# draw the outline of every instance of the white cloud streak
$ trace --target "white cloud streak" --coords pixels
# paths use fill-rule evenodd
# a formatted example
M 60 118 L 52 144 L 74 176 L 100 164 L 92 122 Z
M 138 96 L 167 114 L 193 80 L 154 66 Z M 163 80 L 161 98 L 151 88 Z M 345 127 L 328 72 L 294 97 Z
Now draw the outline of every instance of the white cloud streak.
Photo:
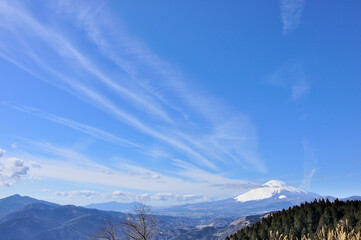
M 132 147 L 144 150 L 146 149 L 144 147 L 132 142 L 114 135 L 110 133 L 94 127 L 69 119 L 50 114 L 47 113 L 35 108 L 23 107 L 16 106 L 5 103 L 2 103 L 14 109 L 27 113 L 58 123 L 74 129 L 87 134 L 94 137 L 123 146 Z
M 147 169 L 134 163 L 123 163 L 119 162 L 110 168 L 100 164 L 88 157 L 72 150 L 72 149 L 53 146 L 47 143 L 36 142 L 27 140 L 26 145 L 31 147 L 37 155 L 27 153 L 23 156 L 19 154 L 19 157 L 25 157 L 30 162 L 36 161 L 41 167 L 32 167 L 28 170 L 30 175 L 41 178 L 45 180 L 63 181 L 100 186 L 127 189 L 134 191 L 149 193 L 169 193 L 181 195 L 195 195 L 208 196 L 214 199 L 220 199 L 234 196 L 252 188 L 254 184 L 241 180 L 227 178 L 215 173 L 210 173 L 185 162 L 179 160 L 175 161 L 181 170 L 167 171 L 155 171 Z M 223 188 L 224 185 L 241 186 L 238 188 Z
M 116 19 L 111 17 L 111 13 L 105 6 L 99 7 L 98 2 L 88 2 L 84 4 L 77 1 L 62 1 L 54 4 L 56 9 L 52 17 L 87 34 L 90 38 L 88 44 L 94 44 L 101 53 L 85 53 L 80 45 L 63 29 L 40 23 L 24 5 L 18 2 L 0 1 L 0 28 L 4 33 L 0 39 L 0 56 L 41 80 L 56 86 L 74 95 L 80 99 L 111 115 L 122 123 L 147 136 L 157 140 L 185 157 L 186 161 L 210 169 L 218 169 L 224 166 L 240 166 L 248 170 L 266 172 L 267 168 L 257 153 L 257 140 L 255 127 L 249 119 L 218 100 L 203 94 L 189 85 L 180 72 L 156 55 L 136 39 L 129 37 L 121 26 L 115 25 Z M 125 139 L 116 138 L 99 129 L 92 128 L 67 119 L 45 116 L 49 120 L 58 122 L 71 128 L 124 144 L 141 146 Z M 102 59 L 119 68 L 113 73 L 97 59 Z M 119 99 L 133 107 L 119 108 Z M 45 54 L 38 49 L 45 47 L 50 50 Z M 199 144 L 192 144 L 196 138 Z
M 304 177 L 302 183 L 302 187 L 306 189 L 306 190 L 310 189 L 311 182 L 314 175 L 318 169 L 314 168 L 308 171 L 305 167 L 304 172 Z
M 283 34 L 286 34 L 297 27 L 300 24 L 301 18 L 305 3 L 305 0 L 280 0 L 280 5 L 281 15 L 283 26 Z
M 113 199 L 126 202 L 141 200 L 141 201 L 154 202 L 152 201 L 159 202 L 172 202 L 170 203 L 179 202 L 202 201 L 207 200 L 207 197 L 199 195 L 186 194 L 184 195 L 180 194 L 166 193 L 150 193 L 136 194 L 128 192 L 115 191 L 111 192 L 101 192 L 93 190 L 82 190 L 62 191 L 58 191 L 52 192 L 47 189 L 49 193 L 51 193 L 57 196 L 72 198 L 80 198 L 84 197 L 89 199 L 93 199 L 97 197 L 101 199 Z
M 143 194 L 137 195 L 137 196 L 138 199 L 142 199 L 148 201 L 163 201 L 180 202 L 187 201 L 185 202 L 194 201 L 204 201 L 208 200 L 208 198 L 204 196 L 200 195 L 189 194 L 183 195 L 179 194 L 167 193 L 155 193 L 151 194 L 147 193 L 148 194 Z
M 148 149 L 141 145 L 120 137 L 108 132 L 94 127 L 89 125 L 85 124 L 69 119 L 51 114 L 47 113 L 36 108 L 25 107 L 15 106 L 4 102 L 0 102 L 0 103 L 4 105 L 12 108 L 47 120 L 66 126 L 89 135 L 98 139 L 102 140 L 121 146 L 135 149 L 147 155 L 159 157 L 159 156 L 164 157 L 170 157 L 167 153 L 155 150 Z
M 307 190 L 310 188 L 311 182 L 314 175 L 318 169 L 316 166 L 317 164 L 317 159 L 312 148 L 310 147 L 309 143 L 305 140 L 303 141 L 304 159 L 305 157 L 304 164 L 304 177 L 302 183 L 302 187 Z
M 58 192 L 60 191 L 54 192 L 54 195 L 59 196 L 77 197 L 78 196 L 82 197 L 93 198 L 94 196 L 98 196 L 101 195 L 100 193 L 93 190 L 72 190 L 74 191 L 64 192 Z

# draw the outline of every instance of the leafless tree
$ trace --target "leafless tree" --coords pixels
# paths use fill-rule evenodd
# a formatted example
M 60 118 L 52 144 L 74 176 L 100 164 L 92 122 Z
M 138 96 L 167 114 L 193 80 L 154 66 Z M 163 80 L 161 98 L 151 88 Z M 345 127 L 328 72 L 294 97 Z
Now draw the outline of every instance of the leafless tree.
M 99 228 L 97 233 L 91 235 L 92 237 L 97 239 L 116 240 L 150 240 L 154 239 L 157 234 L 158 221 L 156 217 L 151 210 L 152 209 L 143 202 L 136 204 L 134 208 L 131 212 L 127 214 L 126 218 L 118 224 L 116 224 L 109 222 L 107 226 L 103 226 Z
M 101 226 L 99 227 L 97 232 L 93 234 L 90 234 L 91 239 L 92 238 L 110 240 L 120 240 L 121 238 L 119 234 L 119 225 L 120 224 L 116 225 L 110 221 L 109 221 L 107 225 L 105 226 Z
M 152 212 L 150 207 L 143 202 L 136 204 L 136 205 L 132 212 L 128 214 L 127 218 L 121 223 L 126 229 L 124 233 L 125 239 L 130 240 L 149 240 L 155 237 L 157 233 L 157 229 L 158 221 L 156 217 Z

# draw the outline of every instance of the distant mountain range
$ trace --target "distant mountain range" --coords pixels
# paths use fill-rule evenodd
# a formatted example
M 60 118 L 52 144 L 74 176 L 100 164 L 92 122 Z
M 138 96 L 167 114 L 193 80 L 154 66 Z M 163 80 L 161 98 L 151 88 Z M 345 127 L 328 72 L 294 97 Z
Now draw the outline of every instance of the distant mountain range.
M 112 211 L 104 211 L 69 205 L 63 206 L 27 197 L 22 197 L 18 195 L 14 195 L 0 200 L 0 209 L 6 209 L 7 207 L 11 209 L 19 208 L 5 215 L 0 218 L 0 240 L 21 240 L 25 239 L 32 240 L 87 240 L 91 239 L 88 235 L 97 231 L 98 227 L 104 226 L 110 221 L 116 223 L 122 220 L 127 215 L 123 213 Z M 165 216 L 158 216 L 160 233 L 156 239 L 160 240 L 203 239 L 212 239 L 213 234 L 224 229 L 232 220 L 231 218 L 217 219 L 192 218 Z M 199 228 L 196 226 L 213 226 L 209 228 L 205 227 Z
M 209 240 L 222 239 L 226 236 L 234 233 L 241 228 L 250 225 L 259 220 L 267 213 L 289 207 L 303 202 L 321 198 L 327 198 L 332 201 L 337 198 L 331 197 L 323 197 L 316 194 L 303 191 L 276 180 L 272 180 L 258 187 L 236 197 L 219 201 L 197 203 L 174 206 L 153 208 L 154 212 L 158 214 L 160 234 L 156 239 L 160 240 L 205 239 Z M 123 212 L 131 210 L 137 202 L 127 203 L 112 202 L 92 204 L 85 207 L 80 207 L 69 205 L 64 206 L 19 195 L 14 195 L 0 200 L 0 232 L 1 240 L 20 240 L 24 239 L 33 240 L 82 240 L 89 239 L 89 234 L 95 232 L 99 226 L 103 225 L 110 221 L 117 222 L 126 216 Z M 353 196 L 339 200 L 361 200 L 361 196 Z
M 276 180 L 272 180 L 258 187 L 236 197 L 218 201 L 197 203 L 193 204 L 188 204 L 176 206 L 156 208 L 156 211 L 162 214 L 176 216 L 182 215 L 185 216 L 214 216 L 221 217 L 228 216 L 236 217 L 262 214 L 296 205 L 306 201 L 312 201 L 315 199 L 323 198 L 319 195 L 314 193 L 306 192 L 291 186 L 287 185 L 281 181 Z
M 218 217 L 232 217 L 236 218 L 243 216 L 255 215 L 290 207 L 303 202 L 321 198 L 323 198 L 317 194 L 303 191 L 294 187 L 286 185 L 284 182 L 276 180 L 272 180 L 256 188 L 233 198 L 217 201 L 205 202 L 164 207 L 155 207 L 154 210 L 158 213 L 163 215 L 195 217 L 207 217 L 211 218 Z M 134 203 L 128 203 L 108 202 L 88 205 L 84 207 L 88 207 L 102 210 L 123 211 L 127 211 L 133 208 Z M 331 201 L 335 197 L 328 197 Z
M 152 208 L 159 214 L 173 216 L 202 217 L 202 218 L 229 217 L 238 218 L 242 216 L 257 215 L 278 210 L 296 205 L 306 201 L 310 202 L 316 199 L 327 198 L 332 201 L 336 199 L 334 196 L 321 196 L 315 193 L 307 192 L 291 186 L 287 185 L 283 182 L 278 180 L 271 180 L 262 185 L 236 197 L 218 201 L 205 202 L 163 207 L 158 207 Z M 112 202 L 92 204 L 84 207 L 110 211 L 127 211 L 131 210 L 136 202 L 128 203 L 121 203 L 112 201 Z M 352 197 L 340 199 L 341 200 L 360 200 L 361 196 L 352 196 Z
M 99 203 L 95 203 L 84 206 L 84 207 L 88 208 L 101 210 L 108 211 L 118 211 L 122 212 L 122 211 L 126 212 L 131 210 L 139 203 L 134 201 L 132 202 L 126 203 L 122 203 L 114 201 L 110 201 L 112 202 Z

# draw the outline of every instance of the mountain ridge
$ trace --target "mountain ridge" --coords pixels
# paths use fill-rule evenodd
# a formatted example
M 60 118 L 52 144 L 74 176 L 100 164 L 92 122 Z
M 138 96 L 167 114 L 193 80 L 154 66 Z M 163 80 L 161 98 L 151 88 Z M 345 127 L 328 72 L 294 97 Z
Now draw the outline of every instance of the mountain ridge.
M 18 194 L 16 194 L 0 199 L 0 219 L 4 216 L 25 206 L 29 204 L 39 202 L 37 203 L 42 203 L 50 205 L 59 205 L 54 203 L 53 203 L 41 200 L 40 200 L 26 196 L 22 196 Z
M 83 240 L 87 239 L 88 234 L 94 232 L 98 226 L 106 224 L 110 220 L 116 222 L 126 215 L 123 213 L 115 211 L 106 211 L 71 205 L 60 205 L 25 196 L 14 195 L 0 200 L 0 209 L 4 209 L 4 206 L 9 206 L 15 210 L 0 218 L 0 233 L 1 239 L 8 240 L 28 239 L 35 240 Z M 291 199 L 283 198 L 279 200 L 277 190 L 275 196 L 265 199 L 243 202 L 239 202 L 232 198 L 218 201 L 189 204 L 159 208 L 153 208 L 154 212 L 159 215 L 161 233 L 156 240 L 208 239 L 206 240 L 224 239 L 225 236 L 235 233 L 238 229 L 251 225 L 260 219 L 266 214 L 270 213 L 269 209 L 280 210 L 287 207 L 296 205 L 296 202 L 306 200 L 301 198 Z M 361 196 L 349 196 L 351 197 L 339 199 L 345 201 L 360 198 Z M 271 187 L 282 187 L 284 184 L 267 184 Z M 328 196 L 327 198 L 333 201 L 337 198 Z M 320 199 L 324 197 L 318 195 Z M 13 207 L 11 204 L 13 199 Z M 114 201 L 110 203 L 118 203 Z M 133 202 L 127 204 L 135 204 Z
M 330 196 L 322 196 L 315 193 L 305 191 L 286 184 L 279 180 L 271 180 L 256 188 L 252 189 L 247 192 L 234 197 L 221 200 L 196 203 L 189 203 L 181 205 L 173 205 L 169 206 L 153 207 L 157 214 L 173 216 L 198 217 L 233 217 L 237 218 L 252 215 L 256 215 L 279 210 L 283 208 L 288 208 L 306 201 L 309 202 L 318 199 L 326 198 L 332 201 L 336 199 L 336 197 Z M 131 209 L 131 203 L 121 203 L 112 201 L 114 202 L 102 203 L 87 205 L 86 207 L 92 206 L 91 207 L 102 210 L 127 211 Z M 353 200 L 358 196 L 352 196 Z M 110 206 L 115 204 L 115 207 Z

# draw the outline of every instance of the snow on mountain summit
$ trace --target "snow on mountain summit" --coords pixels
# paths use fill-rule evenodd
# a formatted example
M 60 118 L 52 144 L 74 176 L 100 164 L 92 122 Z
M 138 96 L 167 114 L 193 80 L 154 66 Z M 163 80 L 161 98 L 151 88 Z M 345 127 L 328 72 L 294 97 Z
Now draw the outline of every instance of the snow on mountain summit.
M 262 185 L 264 186 L 275 187 L 280 187 L 285 186 L 287 185 L 283 182 L 279 180 L 271 180 L 266 183 Z
M 267 199 L 273 197 L 275 197 L 279 199 L 284 199 L 288 198 L 288 196 L 300 194 L 307 194 L 307 193 L 301 190 L 291 186 L 286 185 L 284 182 L 277 180 L 271 180 L 257 188 L 251 190 L 234 198 L 236 201 L 241 202 L 253 201 L 258 200 Z

